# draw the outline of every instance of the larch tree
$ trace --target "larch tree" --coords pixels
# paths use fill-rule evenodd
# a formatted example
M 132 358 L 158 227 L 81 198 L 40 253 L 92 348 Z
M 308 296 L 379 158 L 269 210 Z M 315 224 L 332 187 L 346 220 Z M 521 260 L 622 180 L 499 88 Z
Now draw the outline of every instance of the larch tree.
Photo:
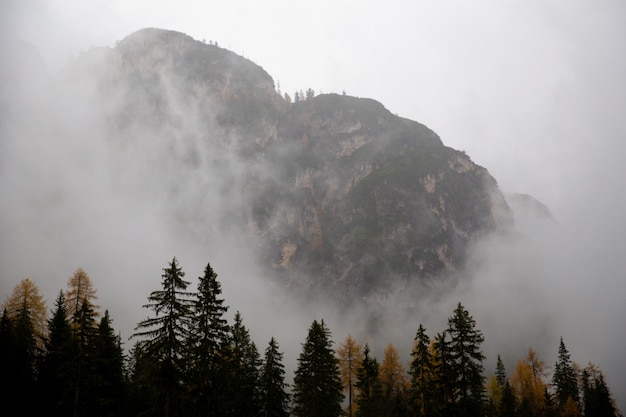
M 37 348 L 43 348 L 47 334 L 47 310 L 46 303 L 38 288 L 29 278 L 25 278 L 14 288 L 12 293 L 5 301 L 0 309 L 6 310 L 7 318 L 15 321 L 27 307 L 28 310 Z
M 354 417 L 355 404 L 354 400 L 356 395 L 355 385 L 357 377 L 357 371 L 363 358 L 363 352 L 361 347 L 349 334 L 341 345 L 337 348 L 337 353 L 339 360 L 339 364 L 343 386 L 348 395 L 348 404 L 346 412 L 347 416 L 350 417 Z
M 343 412 L 341 404 L 344 398 L 338 360 L 332 347 L 332 341 L 330 333 L 323 320 L 319 322 L 314 320 L 309 329 L 308 334 L 298 359 L 298 365 L 294 375 L 293 398 L 294 405 L 293 414 L 297 417 L 337 417 L 342 416 Z
M 68 316 L 73 326 L 77 318 L 75 318 L 82 306 L 85 300 L 94 312 L 97 318 L 99 306 L 95 304 L 97 297 L 97 292 L 92 283 L 91 279 L 84 269 L 79 267 L 69 278 L 67 284 L 67 288 L 65 295 Z
M 285 371 L 283 363 L 283 353 L 279 351 L 279 346 L 277 341 L 272 336 L 265 351 L 263 367 L 261 373 L 260 382 L 261 394 L 261 417 L 289 417 L 289 395 L 287 392 L 287 385 L 285 382 Z
M 544 381 L 545 375 L 545 362 L 539 358 L 534 350 L 530 346 L 526 357 L 518 361 L 513 374 L 510 379 L 513 390 L 516 394 L 517 411 L 519 415 L 540 415 L 545 409 L 545 397 L 546 385 Z
M 379 370 L 379 377 L 381 384 L 383 396 L 386 406 L 387 414 L 390 415 L 402 414 L 406 406 L 406 401 L 405 397 L 407 384 L 406 379 L 406 372 L 400 361 L 399 354 L 394 345 L 389 343 L 384 351 L 384 357 Z
M 578 380 L 578 376 L 570 358 L 570 354 L 565 346 L 562 336 L 560 340 L 557 363 L 555 365 L 552 379 L 552 383 L 555 388 L 555 392 L 559 407 L 563 408 L 571 397 L 576 404 L 579 403 Z
M 139 322 L 130 338 L 138 338 L 142 339 L 138 350 L 144 359 L 152 361 L 153 367 L 145 368 L 156 372 L 151 378 L 154 382 L 155 406 L 161 408 L 163 416 L 168 417 L 179 412 L 182 408 L 181 400 L 183 389 L 181 385 L 187 370 L 187 365 L 184 361 L 186 357 L 187 343 L 190 338 L 190 327 L 193 323 L 193 308 L 195 301 L 195 294 L 187 291 L 189 283 L 183 279 L 185 274 L 178 265 L 178 261 L 175 257 L 163 271 L 161 283 L 162 289 L 154 291 L 148 296 L 148 303 L 143 306 L 154 312 L 154 316 Z
M 449 352 L 454 364 L 455 381 L 454 386 L 456 390 L 456 405 L 463 410 L 466 416 L 474 416 L 481 415 L 484 398 L 484 380 L 482 363 L 485 358 L 480 348 L 484 338 L 481 331 L 477 329 L 475 320 L 459 302 L 452 316 L 448 320 L 448 327 L 447 331 L 450 336 Z

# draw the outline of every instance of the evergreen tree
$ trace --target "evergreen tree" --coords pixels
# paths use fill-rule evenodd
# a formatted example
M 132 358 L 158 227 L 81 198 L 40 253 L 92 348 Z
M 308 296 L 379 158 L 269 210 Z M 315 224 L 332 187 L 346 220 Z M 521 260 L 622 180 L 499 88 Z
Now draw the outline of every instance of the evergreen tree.
M 250 337 L 249 331 L 243 324 L 242 316 L 238 310 L 235 315 L 235 319 L 230 332 L 230 342 L 228 350 L 226 382 L 225 386 L 229 388 L 225 397 L 222 397 L 223 404 L 226 408 L 223 412 L 222 416 L 244 417 L 260 416 L 260 369 L 262 362 L 256 346 Z
M 453 316 L 448 319 L 448 332 L 451 338 L 449 348 L 451 357 L 454 363 L 456 402 L 459 410 L 463 410 L 464 416 L 476 416 L 481 415 L 484 398 L 484 380 L 482 363 L 485 358 L 479 346 L 485 341 L 481 331 L 477 329 L 475 321 L 464 307 L 459 302 Z
M 301 353 L 298 359 L 298 365 L 295 372 L 293 397 L 294 401 L 293 413 L 298 417 L 338 417 L 342 415 L 343 388 L 340 375 L 338 360 L 334 354 L 330 332 L 323 321 L 314 320 L 310 328 Z
M 98 333 L 96 339 L 96 373 L 99 377 L 97 389 L 97 407 L 94 409 L 93 416 L 115 416 L 122 415 L 125 411 L 127 383 L 124 372 L 124 354 L 121 341 L 120 336 L 115 334 L 110 316 L 106 309 L 104 315 L 100 321 L 98 328 Z
M 558 359 L 555 365 L 552 381 L 555 388 L 558 404 L 560 408 L 563 408 L 567 402 L 568 398 L 571 397 L 577 404 L 579 401 L 579 396 L 576 371 L 572 365 L 569 352 L 565 346 L 562 336 L 560 340 Z
M 411 377 L 411 402 L 414 416 L 422 416 L 431 415 L 433 372 L 433 366 L 431 358 L 430 345 L 430 341 L 426 333 L 424 326 L 420 323 L 414 341 L 414 346 L 411 353 L 412 359 L 410 366 L 409 373 Z
M 205 416 L 218 415 L 219 405 L 223 402 L 222 397 L 228 394 L 222 389 L 223 385 L 221 381 L 225 378 L 224 370 L 225 350 L 229 335 L 229 326 L 224 316 L 228 309 L 221 297 L 222 292 L 221 285 L 211 265 L 207 264 L 203 276 L 199 277 L 197 297 L 194 308 L 194 323 L 190 341 L 190 347 L 193 354 L 189 361 L 193 370 L 193 376 L 191 384 L 192 396 L 195 410 L 200 414 Z
M 52 317 L 48 320 L 48 338 L 46 342 L 45 354 L 39 369 L 38 390 L 42 396 L 41 407 L 48 414 L 52 416 L 68 416 L 73 414 L 74 406 L 74 377 L 76 373 L 76 358 L 78 354 L 78 346 L 75 341 L 69 321 L 64 294 L 61 290 L 58 295 Z
M 596 365 L 590 363 L 582 370 L 582 383 L 583 403 L 584 413 L 585 417 L 621 417 L 621 414 L 617 408 L 602 373 Z
M 73 416 L 91 416 L 94 412 L 94 403 L 96 402 L 98 382 L 98 376 L 96 366 L 96 361 L 97 349 L 96 344 L 97 326 L 95 318 L 95 313 L 91 304 L 84 299 L 81 307 L 75 315 L 70 323 L 73 329 L 75 342 L 77 346 L 75 361 L 75 369 L 73 385 L 74 389 L 74 402 L 73 407 L 74 409 Z
M 357 391 L 356 400 L 357 408 L 356 417 L 377 417 L 381 415 L 383 411 L 382 401 L 383 397 L 379 376 L 379 368 L 377 360 L 369 355 L 370 351 L 368 344 L 364 346 L 363 358 L 357 372 L 357 380 L 356 385 Z
M 186 364 L 184 360 L 186 356 L 187 343 L 190 338 L 190 327 L 193 323 L 193 310 L 195 294 L 185 290 L 190 283 L 184 280 L 184 273 L 180 268 L 175 256 L 168 267 L 163 269 L 162 282 L 162 290 L 153 291 L 148 298 L 149 303 L 143 306 L 153 311 L 156 315 L 139 322 L 131 338 L 138 337 L 142 339 L 140 349 L 142 356 L 154 363 L 155 367 L 146 367 L 145 370 L 156 371 L 150 378 L 154 383 L 155 409 L 162 409 L 161 413 L 166 417 L 178 414 L 183 408 L 183 390 L 182 383 L 186 375 Z
M 499 408 L 497 415 L 499 417 L 515 417 L 517 407 L 515 394 L 508 380 L 504 384 L 502 391 L 502 396 Z
M 272 337 L 265 351 L 264 363 L 261 375 L 261 411 L 260 415 L 263 417 L 289 417 L 289 396 L 286 390 L 287 385 L 284 380 L 285 372 L 283 362 L 282 364 L 283 355 L 279 350 L 278 342 Z
M 438 416 L 448 416 L 453 415 L 454 411 L 455 389 L 454 390 L 456 380 L 455 365 L 450 350 L 450 342 L 447 338 L 447 332 L 441 332 L 436 335 L 432 344 L 433 378 L 433 390 L 435 394 L 433 396 L 433 415 Z
M 29 278 L 25 278 L 14 288 L 12 293 L 3 304 L 2 308 L 9 319 L 13 320 L 14 324 L 18 321 L 19 315 L 27 305 L 35 339 L 36 347 L 39 350 L 44 348 L 45 340 L 47 333 L 47 320 L 46 303 L 36 286 Z
M 500 387 L 504 388 L 505 383 L 507 382 L 507 378 L 505 368 L 500 356 L 500 354 L 497 355 L 496 374 L 496 379 Z

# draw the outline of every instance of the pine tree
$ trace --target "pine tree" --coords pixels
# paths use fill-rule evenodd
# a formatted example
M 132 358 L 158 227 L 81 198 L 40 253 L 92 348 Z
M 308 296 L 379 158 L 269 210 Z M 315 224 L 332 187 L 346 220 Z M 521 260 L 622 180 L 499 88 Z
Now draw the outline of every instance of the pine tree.
M 294 404 L 293 412 L 296 417 L 338 417 L 342 415 L 343 388 L 340 375 L 338 360 L 334 354 L 330 332 L 323 321 L 314 320 L 309 330 L 306 340 L 303 345 L 303 349 L 298 359 L 298 365 L 295 372 L 293 396 Z
M 500 354 L 497 355 L 496 374 L 496 378 L 499 385 L 503 388 L 506 382 L 507 382 L 507 378 L 505 368 L 500 356 Z
M 367 344 L 364 346 L 363 358 L 357 372 L 357 380 L 356 385 L 357 391 L 356 400 L 357 408 L 356 417 L 377 417 L 381 415 L 383 411 L 382 401 L 383 399 L 382 390 L 379 377 L 379 367 L 376 358 L 370 356 L 370 350 Z
M 475 321 L 464 307 L 459 303 L 454 311 L 453 316 L 448 319 L 448 327 L 447 331 L 451 338 L 449 348 L 451 357 L 454 363 L 456 398 L 456 403 L 466 416 L 480 415 L 484 400 L 484 380 L 482 363 L 485 358 L 479 346 L 485 341 L 481 331 L 477 329 Z
M 414 346 L 411 355 L 412 359 L 410 366 L 409 373 L 411 377 L 411 402 L 415 416 L 425 416 L 431 414 L 433 371 L 433 367 L 430 349 L 430 341 L 426 333 L 424 326 L 420 323 L 414 341 Z
M 356 380 L 356 376 L 358 368 L 362 360 L 363 354 L 361 347 L 349 334 L 337 350 L 342 381 L 345 390 L 348 394 L 348 404 L 346 412 L 348 417 L 353 417 L 355 405 L 354 401 L 356 394 L 354 387 Z
M 279 350 L 278 342 L 272 337 L 265 351 L 264 363 L 260 378 L 261 382 L 261 417 L 289 417 L 289 396 L 286 390 L 287 386 L 284 379 L 285 375 L 284 365 L 282 364 L 283 355 Z
M 556 395 L 559 407 L 563 408 L 567 402 L 567 401 L 570 396 L 575 403 L 579 403 L 579 396 L 576 371 L 572 365 L 569 352 L 565 346 L 562 336 L 560 340 L 558 359 L 555 365 L 552 381 L 556 391 Z
M 155 316 L 141 321 L 137 326 L 131 338 L 142 338 L 140 349 L 144 358 L 153 362 L 155 367 L 145 368 L 157 372 L 150 379 L 154 381 L 156 398 L 152 399 L 156 402 L 154 407 L 163 409 L 162 414 L 166 417 L 176 414 L 183 408 L 182 393 L 182 383 L 186 373 L 186 364 L 184 360 L 186 356 L 187 343 L 190 338 L 190 327 L 193 323 L 193 310 L 195 294 L 185 290 L 190 283 L 184 280 L 184 273 L 180 268 L 175 256 L 168 267 L 163 269 L 162 282 L 162 289 L 152 292 L 148 298 L 149 303 L 143 306 L 155 312 Z
M 193 354 L 189 361 L 193 370 L 193 375 L 191 386 L 193 392 L 192 399 L 196 411 L 203 415 L 217 415 L 221 398 L 226 394 L 220 392 L 223 385 L 221 381 L 225 378 L 224 371 L 225 351 L 229 336 L 229 326 L 224 316 L 228 309 L 221 297 L 222 292 L 221 285 L 211 265 L 207 264 L 203 276 L 199 277 L 197 296 L 194 307 L 194 322 L 191 335 L 190 346 Z

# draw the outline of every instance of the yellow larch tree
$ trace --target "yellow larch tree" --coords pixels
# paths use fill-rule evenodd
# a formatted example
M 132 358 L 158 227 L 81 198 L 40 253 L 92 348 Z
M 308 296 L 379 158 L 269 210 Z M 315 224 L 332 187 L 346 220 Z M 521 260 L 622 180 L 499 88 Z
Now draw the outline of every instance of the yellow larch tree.
M 379 371 L 379 376 L 383 391 L 383 395 L 386 399 L 390 399 L 397 395 L 402 395 L 406 388 L 407 384 L 406 372 L 400 361 L 398 352 L 394 345 L 390 343 L 386 348 L 384 352 L 384 358 Z
M 47 330 L 47 310 L 46 303 L 38 288 L 29 278 L 25 278 L 14 288 L 12 294 L 5 301 L 2 306 L 2 311 L 6 311 L 7 316 L 11 319 L 17 319 L 24 310 L 28 309 L 32 323 L 37 345 L 39 347 L 43 347 L 43 345 Z
M 355 414 L 356 402 L 355 404 L 356 392 L 354 388 L 357 381 L 357 372 L 364 356 L 362 347 L 349 334 L 344 341 L 338 348 L 337 353 L 339 360 L 339 364 L 342 382 L 344 386 L 344 390 L 348 392 L 348 405 L 346 410 L 346 415 L 349 417 L 353 417 Z
M 518 407 L 533 415 L 541 415 L 545 407 L 545 398 L 546 386 L 544 379 L 546 376 L 546 368 L 545 361 L 539 359 L 535 351 L 530 346 L 526 358 L 519 360 L 516 366 L 514 374 L 510 378 L 511 385 L 516 395 Z
M 96 317 L 98 316 L 97 309 L 100 307 L 93 302 L 97 299 L 96 292 L 89 276 L 84 269 L 79 267 L 68 280 L 65 295 L 67 306 L 68 317 L 72 320 L 77 314 L 81 308 L 84 302 L 93 309 Z

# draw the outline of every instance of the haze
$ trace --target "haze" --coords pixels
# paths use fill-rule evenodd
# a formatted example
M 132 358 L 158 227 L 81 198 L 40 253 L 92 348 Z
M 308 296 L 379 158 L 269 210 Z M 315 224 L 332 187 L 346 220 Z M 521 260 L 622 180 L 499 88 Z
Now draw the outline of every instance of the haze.
M 57 74 L 71 58 L 94 46 L 110 46 L 141 27 L 156 27 L 181 31 L 199 40 L 215 41 L 265 68 L 285 93 L 312 87 L 317 93 L 335 92 L 377 99 L 393 112 L 425 124 L 439 134 L 446 145 L 465 151 L 475 162 L 487 168 L 505 192 L 529 193 L 549 206 L 560 226 L 533 219 L 517 219 L 528 239 L 518 243 L 489 239 L 474 248 L 473 274 L 445 296 L 420 305 L 418 314 L 408 316 L 401 307 L 385 309 L 388 325 L 375 337 L 380 351 L 392 341 L 406 357 L 418 325 L 423 322 L 432 336 L 443 328 L 457 301 L 463 302 L 484 332 L 487 374 L 492 371 L 498 351 L 509 353 L 504 362 L 510 372 L 531 344 L 550 365 L 555 363 L 560 335 L 577 363 L 596 362 L 604 372 L 622 411 L 626 406 L 626 366 L 622 360 L 626 341 L 626 220 L 626 166 L 623 162 L 626 134 L 626 4 L 619 1 L 514 1 L 386 2 L 324 1 L 309 5 L 280 1 L 258 3 L 234 1 L 211 7 L 202 2 L 84 1 L 4 1 L 0 15 L 3 38 L 21 40 L 37 49 L 50 74 Z M 192 185 L 176 202 L 159 200 L 159 187 L 172 185 L 168 176 L 152 178 L 148 163 L 119 159 L 105 144 L 97 111 L 82 105 L 90 93 L 77 86 L 68 102 L 54 102 L 66 93 L 40 90 L 29 73 L 4 94 L 3 109 L 9 109 L 0 143 L 0 295 L 8 294 L 23 277 L 30 277 L 43 292 L 50 306 L 74 270 L 80 266 L 88 272 L 98 290 L 100 305 L 107 307 L 124 341 L 147 312 L 140 309 L 150 291 L 159 288 L 161 269 L 175 255 L 192 283 L 210 261 L 224 286 L 224 295 L 233 315 L 238 309 L 261 349 L 274 334 L 285 352 L 285 365 L 293 367 L 311 320 L 325 317 L 337 344 L 349 333 L 366 338 L 363 312 L 337 317 L 330 306 L 299 309 L 299 302 L 269 286 L 252 261 L 244 237 L 225 233 L 210 223 L 215 213 L 229 208 L 226 199 L 210 202 L 200 227 L 215 227 L 213 238 L 190 240 L 188 231 L 176 230 L 171 214 L 190 215 L 183 209 L 196 190 L 215 188 L 211 174 L 199 178 L 177 166 L 169 167 Z M 2 48 L 3 60 L 18 60 L 15 49 Z M 238 162 L 234 157 L 227 162 L 236 169 Z

